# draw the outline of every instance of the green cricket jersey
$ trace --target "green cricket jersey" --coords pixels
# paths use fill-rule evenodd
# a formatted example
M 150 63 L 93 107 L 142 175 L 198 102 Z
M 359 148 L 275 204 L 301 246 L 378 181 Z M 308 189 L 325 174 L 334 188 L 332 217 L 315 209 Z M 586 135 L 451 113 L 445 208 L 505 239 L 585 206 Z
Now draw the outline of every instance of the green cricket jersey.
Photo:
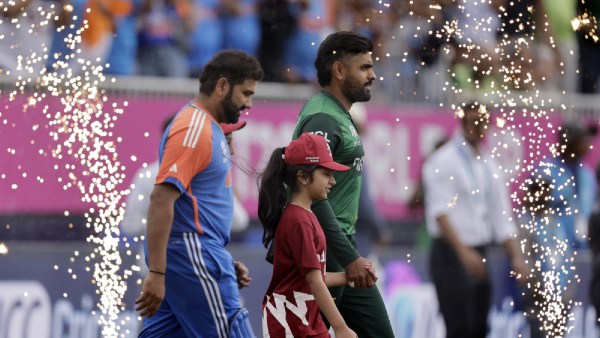
M 334 161 L 349 166 L 350 170 L 343 172 L 334 172 L 335 184 L 328 195 L 328 200 L 342 231 L 346 235 L 355 235 L 355 224 L 357 219 L 362 175 L 362 166 L 364 154 L 364 149 L 356 128 L 349 114 L 334 96 L 326 92 L 321 93 L 309 99 L 304 105 L 299 114 L 298 121 L 292 139 L 298 138 L 302 133 L 307 132 L 323 136 L 327 141 L 331 150 Z

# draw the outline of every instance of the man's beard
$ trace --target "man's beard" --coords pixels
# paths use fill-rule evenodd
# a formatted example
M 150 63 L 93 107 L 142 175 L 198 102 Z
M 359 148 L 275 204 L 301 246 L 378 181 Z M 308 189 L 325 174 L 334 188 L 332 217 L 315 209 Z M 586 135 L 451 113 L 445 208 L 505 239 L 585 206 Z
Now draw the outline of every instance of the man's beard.
M 348 79 L 344 81 L 342 88 L 342 93 L 345 97 L 348 100 L 352 103 L 357 102 L 366 102 L 370 100 L 371 96 L 370 89 L 367 89 L 364 84 L 359 84 L 358 82 L 351 79 Z M 366 84 L 371 85 L 373 82 L 369 82 Z
M 230 90 L 224 100 L 222 104 L 222 108 L 224 112 L 225 122 L 230 124 L 238 122 L 240 115 L 240 111 L 246 107 L 242 106 L 240 107 L 236 106 L 232 99 L 233 90 Z

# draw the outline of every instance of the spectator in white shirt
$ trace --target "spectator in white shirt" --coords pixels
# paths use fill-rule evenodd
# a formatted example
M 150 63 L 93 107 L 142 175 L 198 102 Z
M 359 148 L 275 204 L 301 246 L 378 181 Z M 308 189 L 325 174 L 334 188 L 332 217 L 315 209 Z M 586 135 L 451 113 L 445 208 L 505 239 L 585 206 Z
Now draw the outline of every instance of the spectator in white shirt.
M 502 243 L 517 276 L 524 275 L 526 270 L 515 239 L 516 227 L 511 217 L 511 208 L 507 186 L 495 161 L 481 146 L 489 121 L 489 114 L 484 106 L 477 103 L 469 103 L 457 114 L 461 119 L 462 128 L 448 142 L 429 157 L 423 168 L 426 219 L 428 231 L 433 238 L 430 267 L 447 333 L 446 338 L 485 338 L 487 333 L 487 318 L 491 302 L 491 284 L 485 261 L 486 250 L 493 242 Z

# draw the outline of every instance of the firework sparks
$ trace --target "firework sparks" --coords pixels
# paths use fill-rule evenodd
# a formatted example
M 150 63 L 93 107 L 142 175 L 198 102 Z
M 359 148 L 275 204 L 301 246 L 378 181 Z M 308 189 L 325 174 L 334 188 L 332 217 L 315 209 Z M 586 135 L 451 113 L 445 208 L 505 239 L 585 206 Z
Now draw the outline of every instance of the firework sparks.
M 64 172 L 64 177 L 59 177 L 58 181 L 63 183 L 63 189 L 77 188 L 81 193 L 82 201 L 94 205 L 85 216 L 87 220 L 86 226 L 94 230 L 94 234 L 86 240 L 94 245 L 93 253 L 84 259 L 93 265 L 93 278 L 91 282 L 97 287 L 99 316 L 99 322 L 102 327 L 102 337 L 117 337 L 121 326 L 117 321 L 119 312 L 123 310 L 122 300 L 126 287 L 121 266 L 122 261 L 118 250 L 119 234 L 117 226 L 122 218 L 121 198 L 126 194 L 118 189 L 125 177 L 123 164 L 119 161 L 118 148 L 119 139 L 115 139 L 111 130 L 123 110 L 115 105 L 106 108 L 107 97 L 99 87 L 106 79 L 102 73 L 103 66 L 79 57 L 81 40 L 81 34 L 88 26 L 85 20 L 82 27 L 66 41 L 71 51 L 66 59 L 74 62 L 56 61 L 48 72 L 45 68 L 46 59 L 40 53 L 48 53 L 47 45 L 42 44 L 39 52 L 26 50 L 17 41 L 9 47 L 16 56 L 14 71 L 8 70 L 4 73 L 15 78 L 15 84 L 7 94 L 10 103 L 21 97 L 27 97 L 21 111 L 35 111 L 41 119 L 46 119 L 50 137 L 55 143 L 49 154 L 60 163 L 66 163 L 62 169 L 55 165 L 56 172 Z M 49 7 L 26 8 L 21 15 L 1 24 L 12 24 L 16 30 L 26 28 L 28 34 L 37 35 L 42 30 L 47 31 L 59 15 L 59 9 L 53 4 Z M 59 97 L 61 108 L 51 112 L 46 100 Z M 27 19 L 31 16 L 41 19 L 28 26 Z M 1 242 L 0 254 L 8 253 L 7 247 Z M 66 269 L 73 279 L 79 279 L 72 269 Z M 80 253 L 75 252 L 70 262 L 74 264 Z M 63 8 L 68 14 L 74 9 L 68 4 Z M 46 150 L 40 149 L 40 156 L 48 156 Z M 33 131 L 41 130 L 37 124 L 31 127 Z M 37 177 L 37 181 L 42 183 L 45 178 Z M 14 149 L 8 149 L 9 154 L 14 154 Z M 13 183 L 13 189 L 18 189 L 18 185 Z M 66 28 L 60 25 L 59 31 Z M 0 35 L 0 41 L 6 37 Z M 92 270 L 86 266 L 86 271 Z
M 586 39 L 592 39 L 596 43 L 598 43 L 600 39 L 598 35 L 598 21 L 596 17 L 585 11 L 582 15 L 578 16 L 571 20 L 571 24 L 574 31 L 579 31 L 583 32 Z

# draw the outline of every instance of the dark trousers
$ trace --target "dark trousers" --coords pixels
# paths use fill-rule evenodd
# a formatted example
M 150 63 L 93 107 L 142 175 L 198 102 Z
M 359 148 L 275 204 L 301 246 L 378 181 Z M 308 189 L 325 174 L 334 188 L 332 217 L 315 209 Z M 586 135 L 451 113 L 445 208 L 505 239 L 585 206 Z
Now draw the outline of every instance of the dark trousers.
M 600 93 L 600 88 L 597 87 L 600 79 L 600 45 L 594 42 L 590 39 L 585 39 L 582 34 L 578 34 L 579 52 L 579 68 L 580 74 L 579 78 L 580 84 L 580 92 L 585 93 Z
M 393 332 L 386 308 L 377 286 L 366 288 L 352 288 L 348 286 L 329 288 L 329 290 L 342 316 L 349 327 L 361 338 L 394 338 Z M 327 272 L 344 272 L 343 268 L 333 255 L 327 254 Z M 356 246 L 353 236 L 347 236 L 355 248 Z
M 436 290 L 440 308 L 446 327 L 446 338 L 485 338 L 488 331 L 487 319 L 491 303 L 491 285 L 488 274 L 483 280 L 476 280 L 471 277 L 461 262 L 455 250 L 444 240 L 436 239 L 433 243 L 430 259 L 431 273 Z M 485 250 L 482 246 L 475 249 L 485 255 Z

